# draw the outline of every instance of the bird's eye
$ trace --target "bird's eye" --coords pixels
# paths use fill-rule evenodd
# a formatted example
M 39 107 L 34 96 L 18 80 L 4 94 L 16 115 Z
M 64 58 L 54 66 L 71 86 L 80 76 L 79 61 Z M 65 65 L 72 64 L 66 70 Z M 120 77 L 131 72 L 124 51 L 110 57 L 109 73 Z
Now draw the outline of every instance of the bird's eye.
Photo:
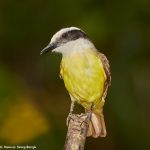
M 67 32 L 66 34 L 65 32 L 63 35 L 62 33 L 62 38 L 66 39 L 68 36 Z

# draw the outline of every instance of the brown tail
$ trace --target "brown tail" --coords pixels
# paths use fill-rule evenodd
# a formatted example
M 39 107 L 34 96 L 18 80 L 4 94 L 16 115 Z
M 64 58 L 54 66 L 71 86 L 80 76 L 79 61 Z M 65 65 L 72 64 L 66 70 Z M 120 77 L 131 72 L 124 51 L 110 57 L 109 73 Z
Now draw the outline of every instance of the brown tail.
M 93 112 L 91 118 L 91 122 L 90 122 L 88 131 L 87 136 L 91 136 L 95 138 L 100 137 L 105 137 L 106 135 L 106 128 L 105 124 L 104 117 L 103 113 L 101 111 L 101 114 L 97 114 Z

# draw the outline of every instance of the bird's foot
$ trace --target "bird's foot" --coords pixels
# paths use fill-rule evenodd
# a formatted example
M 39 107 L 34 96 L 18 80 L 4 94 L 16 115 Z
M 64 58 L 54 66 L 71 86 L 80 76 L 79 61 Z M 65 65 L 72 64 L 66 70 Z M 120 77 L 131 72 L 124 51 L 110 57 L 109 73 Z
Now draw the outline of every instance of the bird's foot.
M 72 117 L 72 113 L 69 113 L 69 114 L 66 120 L 66 125 L 68 126 L 71 119 L 74 119 Z
M 92 102 L 91 107 L 89 111 L 87 111 L 85 120 L 82 122 L 80 126 L 82 126 L 83 123 L 85 123 L 88 127 L 92 116 L 92 112 L 94 104 Z
M 71 103 L 70 111 L 66 121 L 67 126 L 68 126 L 71 119 L 74 119 L 72 117 L 73 113 L 72 115 L 74 109 L 75 103 L 73 100 Z
M 91 119 L 92 111 L 91 111 L 87 112 L 87 113 L 85 117 L 85 120 L 81 122 L 81 123 L 80 127 L 81 126 L 84 124 L 86 124 L 86 126 L 89 126 L 89 123 Z

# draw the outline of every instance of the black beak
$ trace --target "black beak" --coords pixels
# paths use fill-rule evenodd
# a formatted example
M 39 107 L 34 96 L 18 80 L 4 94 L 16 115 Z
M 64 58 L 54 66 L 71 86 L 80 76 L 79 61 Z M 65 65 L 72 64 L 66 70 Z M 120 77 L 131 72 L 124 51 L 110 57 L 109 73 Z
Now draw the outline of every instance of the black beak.
M 57 47 L 57 45 L 52 43 L 53 44 L 50 44 L 43 49 L 40 53 L 40 55 L 44 54 L 50 51 L 51 51 Z

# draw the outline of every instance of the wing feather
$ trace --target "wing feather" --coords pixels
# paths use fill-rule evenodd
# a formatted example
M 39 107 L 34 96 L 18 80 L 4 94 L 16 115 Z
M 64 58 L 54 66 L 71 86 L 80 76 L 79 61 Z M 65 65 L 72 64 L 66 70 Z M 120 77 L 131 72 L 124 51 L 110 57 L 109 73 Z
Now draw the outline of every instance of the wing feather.
M 103 54 L 99 52 L 99 55 L 103 65 L 105 71 L 106 77 L 105 85 L 104 86 L 104 93 L 103 97 L 105 98 L 107 94 L 108 88 L 111 84 L 111 75 L 109 62 L 106 56 Z

